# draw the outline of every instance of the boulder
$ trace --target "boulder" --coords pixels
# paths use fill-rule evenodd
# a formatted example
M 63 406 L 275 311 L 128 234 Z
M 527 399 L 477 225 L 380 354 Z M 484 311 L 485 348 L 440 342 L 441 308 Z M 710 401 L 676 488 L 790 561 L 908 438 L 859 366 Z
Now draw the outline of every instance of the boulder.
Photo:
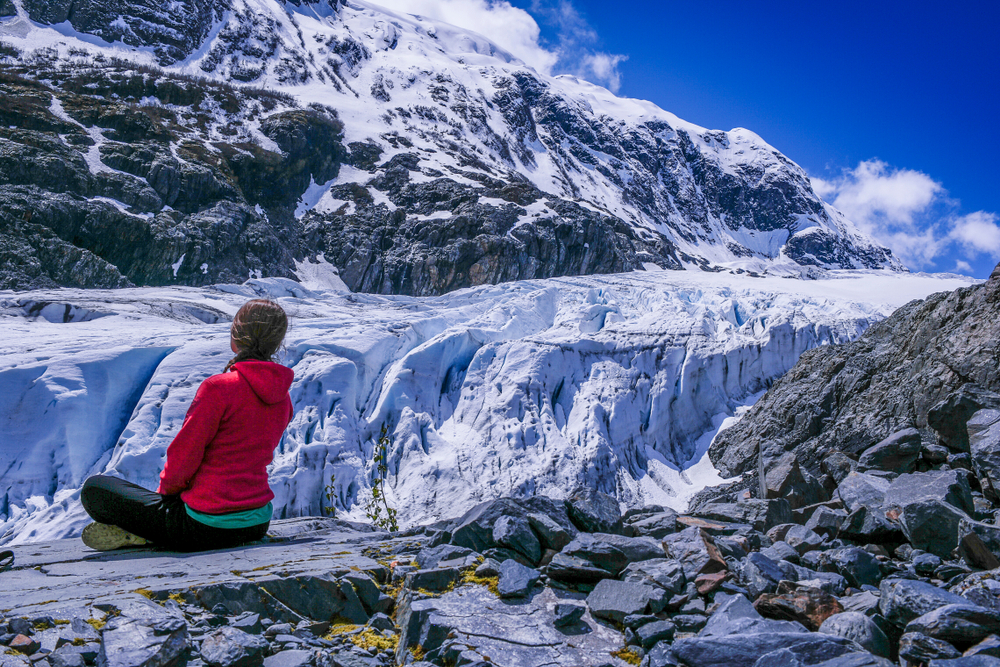
M 636 637 L 643 649 L 648 650 L 654 646 L 658 641 L 671 641 L 675 635 L 676 629 L 675 625 L 671 621 L 665 620 L 657 620 L 643 625 L 636 630 Z
M 958 523 L 956 534 L 958 536 L 964 537 L 971 534 L 975 535 L 986 549 L 995 556 L 1000 555 L 1000 526 L 985 523 L 977 521 L 964 517 Z M 989 560 L 983 557 L 984 562 Z
M 628 582 L 606 579 L 599 582 L 588 596 L 586 602 L 592 616 L 621 624 L 629 614 L 657 613 L 663 609 L 666 602 L 666 598 L 663 589 L 646 584 Z
M 920 455 L 922 448 L 920 432 L 913 428 L 908 428 L 893 434 L 864 451 L 858 461 L 859 468 L 863 470 L 872 469 L 882 470 L 900 473 L 914 473 L 916 461 Z
M 894 663 L 885 658 L 877 656 L 867 652 L 861 652 L 859 653 L 848 653 L 817 664 L 815 667 L 897 667 Z
M 902 579 L 886 579 L 881 582 L 879 608 L 882 615 L 890 623 L 901 629 L 914 619 L 947 604 L 966 604 L 966 600 L 960 596 L 922 581 Z
M 553 624 L 557 627 L 566 627 L 573 626 L 581 620 L 586 610 L 586 606 L 567 603 L 560 603 L 555 605 L 554 610 L 555 617 Z
M 1000 571 L 990 571 L 986 572 L 973 573 L 948 589 L 953 593 L 959 595 L 967 601 L 975 605 L 996 611 L 1000 611 L 1000 583 L 997 579 Z
M 541 575 L 537 570 L 527 567 L 511 559 L 504 562 L 500 565 L 498 587 L 500 598 L 522 598 L 528 596 Z
M 423 590 L 431 592 L 440 592 L 451 588 L 454 583 L 458 581 L 461 575 L 459 569 L 451 567 L 427 569 L 407 573 L 405 579 L 405 588 L 412 590 Z M 367 618 L 360 622 L 366 622 Z
M 910 664 L 926 664 L 931 660 L 938 658 L 948 659 L 960 657 L 961 653 L 949 643 L 918 633 L 905 633 L 900 639 L 898 651 L 901 662 L 905 660 Z
M 967 422 L 980 410 L 986 408 L 1000 408 L 1000 396 L 971 383 L 964 385 L 945 399 L 931 407 L 927 414 L 927 425 L 936 432 L 941 443 L 954 451 L 965 452 L 970 451 L 969 433 Z
M 562 549 L 560 554 L 585 560 L 596 566 L 601 568 L 616 576 L 630 563 L 653 559 L 664 558 L 664 548 L 656 539 L 648 537 L 626 537 L 619 535 L 600 533 L 581 533 Z
M 774 632 L 783 633 L 807 633 L 807 629 L 799 623 L 794 622 L 766 619 L 755 609 L 746 596 L 738 593 L 725 599 L 711 616 L 699 634 L 704 637 L 720 637 L 737 634 L 750 634 Z M 675 624 L 678 617 L 674 616 Z
M 1000 667 L 1000 658 L 996 658 L 988 655 L 975 655 L 971 656 L 964 656 L 959 658 L 949 659 L 936 659 L 932 660 L 928 663 L 928 667 Z
M 615 576 L 607 570 L 594 565 L 587 560 L 558 552 L 552 559 L 545 569 L 547 576 L 551 579 L 571 584 L 591 584 Z
M 842 524 L 837 534 L 838 538 L 845 539 L 865 544 L 897 544 L 903 541 L 905 537 L 899 524 L 889 520 L 881 509 L 871 508 L 862 505 L 849 514 Z
M 996 658 L 1000 658 L 1000 636 L 994 635 L 990 635 L 975 645 L 966 650 L 963 654 L 963 657 L 978 656 L 988 656 Z
M 717 548 L 711 536 L 701 528 L 694 526 L 667 536 L 661 542 L 667 555 L 680 563 L 683 569 L 685 577 L 688 581 L 694 581 L 699 575 L 717 572 L 727 569 L 727 564 Z
M 973 466 L 985 494 L 995 502 L 1000 502 L 1000 490 L 997 486 L 1000 481 L 1000 409 L 984 409 L 975 412 L 967 423 Z
M 976 513 L 967 474 L 958 470 L 939 470 L 901 475 L 892 481 L 886 491 L 884 503 L 886 507 L 898 507 L 904 510 L 911 504 L 926 500 L 935 500 L 944 502 L 971 516 Z
M 696 516 L 726 522 L 748 524 L 756 531 L 764 532 L 777 525 L 792 522 L 791 505 L 784 499 L 779 498 L 770 500 L 754 499 L 748 499 L 739 503 L 708 503 L 698 510 Z
M 268 649 L 268 642 L 263 637 L 252 635 L 235 628 L 226 626 L 214 631 L 202 640 L 201 651 L 201 657 L 204 662 L 212 667 L 258 667 L 263 664 L 265 653 Z
M 616 499 L 608 495 L 587 487 L 582 487 L 574 491 L 567 500 L 568 512 L 569 517 L 579 530 L 592 533 L 607 533 L 620 534 L 622 527 L 622 518 L 619 504 Z
M 278 652 L 265 658 L 263 662 L 264 667 L 313 667 L 315 663 L 315 652 L 310 650 L 300 649 L 290 649 Z
M 839 637 L 814 633 L 763 632 L 752 634 L 737 634 L 719 637 L 698 637 L 678 639 L 673 643 L 672 652 L 679 663 L 690 667 L 771 667 L 777 665 L 810 665 L 838 655 L 859 651 L 860 647 L 852 641 Z M 802 655 L 806 660 L 796 660 L 794 655 Z M 784 649 L 788 649 L 790 655 L 780 655 Z
M 748 556 L 741 573 L 741 580 L 751 595 L 755 599 L 763 593 L 775 593 L 779 581 L 784 580 L 784 575 L 776 563 L 759 552 L 755 552 Z
M 826 500 L 828 496 L 822 486 L 810 475 L 801 469 L 797 458 L 793 452 L 787 452 L 775 461 L 765 461 L 762 457 L 761 462 L 765 469 L 761 470 L 761 496 L 766 499 L 785 499 L 792 510 Z
M 104 628 L 97 662 L 100 667 L 157 667 L 169 665 L 179 660 L 189 647 L 187 624 L 183 616 L 169 612 L 151 602 L 147 604 L 134 603 L 121 610 L 120 615 L 111 619 Z
M 678 528 L 677 519 L 677 513 L 670 510 L 665 511 L 650 515 L 637 516 L 635 521 L 626 521 L 623 530 L 624 534 L 631 536 L 646 536 L 660 539 L 669 534 L 676 532 Z
M 825 619 L 819 628 L 819 632 L 842 637 L 854 641 L 871 653 L 884 658 L 890 658 L 890 642 L 884 632 L 865 614 L 855 611 L 847 611 L 832 615 Z
M 860 507 L 865 507 L 875 510 L 881 508 L 885 501 L 885 495 L 889 488 L 890 482 L 883 478 L 871 474 L 859 472 L 851 472 L 840 483 L 837 488 L 837 493 L 848 512 L 853 512 Z
M 763 594 L 758 597 L 753 606 L 765 618 L 794 621 L 801 623 L 810 630 L 816 631 L 828 617 L 842 612 L 843 608 L 836 598 L 818 589 L 800 588 L 792 592 L 781 594 Z
M 824 552 L 821 557 L 821 562 L 824 569 L 833 570 L 845 578 L 850 586 L 860 589 L 864 585 L 877 586 L 881 580 L 882 576 L 878 560 L 870 553 L 858 547 L 843 547 Z
M 464 558 L 474 553 L 471 549 L 450 544 L 442 544 L 437 546 L 425 548 L 419 551 L 414 559 L 419 569 L 429 569 L 436 568 L 442 562 L 450 561 Z
M 905 627 L 905 632 L 909 633 L 918 632 L 933 638 L 947 642 L 960 649 L 968 648 L 992 634 L 1000 632 L 1000 612 L 969 604 L 948 604 L 928 612 L 910 621 Z
M 542 553 L 541 543 L 535 533 L 531 528 L 527 517 L 515 516 L 501 516 L 493 525 L 493 540 L 497 545 L 511 549 L 523 555 L 532 563 L 536 563 L 540 560 Z
M 672 595 L 683 592 L 686 581 L 683 568 L 679 562 L 671 559 L 659 558 L 629 564 L 621 574 L 621 579 L 628 582 L 654 584 L 664 589 Z
M 857 462 L 842 452 L 838 451 L 834 451 L 827 455 L 823 460 L 821 464 L 821 471 L 825 474 L 829 475 L 838 485 L 852 472 L 856 470 L 857 466 Z
M 565 526 L 544 514 L 536 513 L 531 513 L 526 516 L 530 526 L 536 533 L 542 546 L 547 549 L 551 549 L 558 552 L 576 536 L 578 531 L 573 525 Z
M 822 536 L 831 537 L 835 537 L 847 518 L 848 514 L 844 510 L 831 509 L 820 505 L 812 514 L 805 524 L 805 528 L 810 530 Z
M 911 561 L 915 571 L 919 576 L 926 577 L 932 576 L 937 568 L 941 565 L 941 558 L 932 553 L 920 552 L 913 555 Z
M 792 525 L 785 534 L 784 541 L 801 555 L 810 551 L 819 549 L 823 543 L 823 537 L 804 526 L 796 525 Z
M 494 539 L 493 530 L 495 523 L 503 516 L 526 519 L 531 513 L 547 516 L 569 533 L 576 533 L 568 515 L 566 505 L 563 501 L 556 501 L 544 496 L 533 496 L 523 500 L 508 498 L 502 498 L 477 505 L 450 525 L 451 544 L 464 547 L 480 553 L 499 546 Z

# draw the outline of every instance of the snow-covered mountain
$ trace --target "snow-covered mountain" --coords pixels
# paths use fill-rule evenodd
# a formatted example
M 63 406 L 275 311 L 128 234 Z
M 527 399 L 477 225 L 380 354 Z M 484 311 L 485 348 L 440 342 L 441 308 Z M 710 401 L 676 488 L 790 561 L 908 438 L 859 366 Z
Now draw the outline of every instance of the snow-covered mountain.
M 2 93 L 19 103 L 0 113 L 0 221 L 8 235 L 0 287 L 207 284 L 256 276 L 298 277 L 303 262 L 332 264 L 353 291 L 420 295 L 509 280 L 626 271 L 646 266 L 807 274 L 821 268 L 902 268 L 893 256 L 815 195 L 804 171 L 749 130 L 713 131 L 686 122 L 646 101 L 620 98 L 578 78 L 540 74 L 477 33 L 359 1 L 279 2 L 275 0 L 5 0 L 0 6 L 0 52 L 3 56 Z
M 467 289 L 444 296 L 423 298 L 359 294 L 274 278 L 203 288 L 69 289 L 0 294 L 0 495 L 0 541 L 26 542 L 71 535 L 87 521 L 78 502 L 78 489 L 87 475 L 107 470 L 154 488 L 164 456 L 200 381 L 222 369 L 228 357 L 228 319 L 249 296 L 276 297 L 294 317 L 283 360 L 296 371 L 291 392 L 296 412 L 269 473 L 278 517 L 324 514 L 332 475 L 338 515 L 359 518 L 369 490 L 374 440 L 384 425 L 390 431 L 389 496 L 405 524 L 455 516 L 484 498 L 539 493 L 562 498 L 580 483 L 612 493 L 626 506 L 658 503 L 681 509 L 696 491 L 721 480 L 706 454 L 713 434 L 811 347 L 848 341 L 909 299 L 967 284 L 968 280 L 878 272 L 831 272 L 825 279 L 752 278 L 723 273 L 650 270 L 617 275 L 549 279 Z

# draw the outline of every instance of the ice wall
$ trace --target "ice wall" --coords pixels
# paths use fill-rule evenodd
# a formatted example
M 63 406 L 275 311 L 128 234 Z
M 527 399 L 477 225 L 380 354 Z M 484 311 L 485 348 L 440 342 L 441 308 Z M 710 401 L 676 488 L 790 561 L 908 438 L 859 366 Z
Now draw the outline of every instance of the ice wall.
M 704 456 L 710 435 L 722 419 L 788 369 L 807 348 L 850 340 L 908 298 L 958 286 L 939 278 L 848 273 L 827 281 L 756 279 L 729 275 L 656 271 L 610 276 L 552 279 L 478 288 L 425 299 L 313 291 L 285 279 L 253 280 L 242 286 L 104 291 L 62 290 L 0 301 L 0 422 L 5 425 L 0 451 L 0 542 L 20 542 L 75 534 L 87 521 L 78 504 L 78 489 L 88 474 L 105 471 L 154 488 L 169 442 L 176 433 L 200 381 L 223 368 L 229 356 L 227 320 L 246 299 L 262 294 L 278 299 L 294 317 L 283 360 L 296 371 L 291 393 L 296 413 L 275 455 L 270 474 L 277 516 L 318 515 L 335 508 L 340 516 L 360 518 L 370 485 L 374 441 L 383 425 L 391 433 L 389 495 L 405 525 L 453 516 L 485 498 L 541 493 L 559 498 L 581 483 L 616 495 L 625 506 L 656 502 L 682 509 L 690 495 L 718 478 Z M 91 318 L 45 316 L 57 311 L 95 313 Z M 25 299 L 50 304 L 45 311 L 24 309 Z M 873 294 L 891 295 L 874 304 L 859 298 Z M 335 498 L 331 509 L 324 493 L 332 481 Z

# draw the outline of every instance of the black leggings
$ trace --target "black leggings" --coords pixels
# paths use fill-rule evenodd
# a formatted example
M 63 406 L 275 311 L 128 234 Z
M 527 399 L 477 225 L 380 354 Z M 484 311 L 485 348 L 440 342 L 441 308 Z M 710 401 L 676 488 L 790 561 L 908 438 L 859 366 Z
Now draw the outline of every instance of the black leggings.
M 187 552 L 227 548 L 264 538 L 270 522 L 244 528 L 226 529 L 209 526 L 190 517 L 179 495 L 165 496 L 118 478 L 97 474 L 87 479 L 81 491 L 81 501 L 84 508 L 94 521 L 118 526 L 151 542 L 158 547 Z

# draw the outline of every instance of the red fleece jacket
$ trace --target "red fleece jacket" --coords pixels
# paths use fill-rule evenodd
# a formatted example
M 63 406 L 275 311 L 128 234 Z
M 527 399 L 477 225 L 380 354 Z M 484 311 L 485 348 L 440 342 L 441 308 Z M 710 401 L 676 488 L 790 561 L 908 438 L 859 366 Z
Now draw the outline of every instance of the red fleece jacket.
M 263 507 L 275 497 L 268 484 L 266 466 L 272 461 L 273 453 L 292 416 L 292 406 L 288 391 L 293 379 L 293 370 L 278 364 L 262 361 L 244 361 L 233 365 L 233 370 L 207 378 L 198 389 L 180 430 L 167 449 L 167 459 L 160 477 L 159 493 L 165 495 L 180 494 L 183 501 L 194 510 L 210 514 L 222 514 Z

